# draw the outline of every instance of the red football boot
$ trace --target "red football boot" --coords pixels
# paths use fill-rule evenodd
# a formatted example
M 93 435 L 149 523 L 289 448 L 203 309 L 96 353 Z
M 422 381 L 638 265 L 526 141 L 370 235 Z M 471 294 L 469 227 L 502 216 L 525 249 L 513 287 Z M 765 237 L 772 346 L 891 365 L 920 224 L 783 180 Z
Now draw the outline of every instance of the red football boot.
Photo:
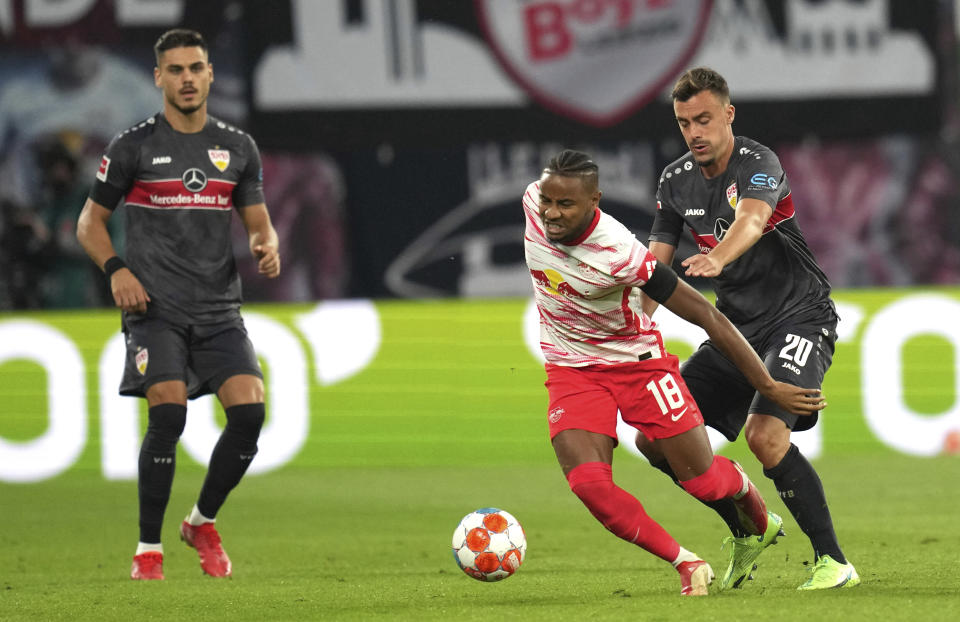
M 185 521 L 180 525 L 180 538 L 188 545 L 196 549 L 200 558 L 202 570 L 208 575 L 214 577 L 231 577 L 232 569 L 230 560 L 221 545 L 221 539 L 213 523 L 205 523 L 199 526 L 194 526 Z
M 164 580 L 162 567 L 163 561 L 163 554 L 158 552 L 146 552 L 134 556 L 131 571 L 131 579 L 136 580 Z

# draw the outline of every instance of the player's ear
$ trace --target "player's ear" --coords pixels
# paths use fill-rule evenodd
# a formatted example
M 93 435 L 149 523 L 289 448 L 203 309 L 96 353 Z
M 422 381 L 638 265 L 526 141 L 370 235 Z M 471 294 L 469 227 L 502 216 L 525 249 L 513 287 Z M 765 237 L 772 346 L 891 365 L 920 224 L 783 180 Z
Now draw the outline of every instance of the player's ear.
M 594 205 L 598 205 L 603 193 L 599 189 L 594 193 L 593 200 Z
M 727 124 L 732 124 L 734 120 L 735 116 L 735 107 L 731 104 L 727 106 Z
M 155 66 L 154 69 L 154 74 L 155 86 L 159 88 L 161 87 L 160 75 L 160 71 L 159 67 Z
M 208 63 L 208 67 L 210 74 L 210 82 L 212 83 L 214 80 L 213 64 L 212 63 Z

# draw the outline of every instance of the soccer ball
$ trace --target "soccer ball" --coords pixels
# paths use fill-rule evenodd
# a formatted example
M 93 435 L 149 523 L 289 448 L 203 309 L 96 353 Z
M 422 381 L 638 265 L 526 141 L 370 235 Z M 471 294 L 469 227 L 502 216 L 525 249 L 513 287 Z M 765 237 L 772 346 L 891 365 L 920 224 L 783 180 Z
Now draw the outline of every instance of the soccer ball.
M 517 519 L 507 512 L 496 508 L 482 508 L 468 514 L 461 520 L 453 534 L 452 543 L 453 555 L 459 567 L 468 575 L 480 581 L 495 582 L 510 576 L 519 568 L 525 558 L 526 544 L 525 534 Z

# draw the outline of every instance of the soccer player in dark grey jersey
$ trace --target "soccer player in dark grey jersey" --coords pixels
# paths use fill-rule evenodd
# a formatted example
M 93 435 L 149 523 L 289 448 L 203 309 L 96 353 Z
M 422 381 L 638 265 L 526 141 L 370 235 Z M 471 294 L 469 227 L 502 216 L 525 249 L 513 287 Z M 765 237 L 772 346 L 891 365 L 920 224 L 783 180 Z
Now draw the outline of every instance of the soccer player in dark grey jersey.
M 257 451 L 257 442 L 265 416 L 262 372 L 240 315 L 241 290 L 231 245 L 231 216 L 236 209 L 248 234 L 250 250 L 258 260 L 259 273 L 274 279 L 280 272 L 279 242 L 264 201 L 260 157 L 250 136 L 207 114 L 207 97 L 214 77 L 205 41 L 198 32 L 178 29 L 164 33 L 156 43 L 155 83 L 163 94 L 163 111 L 119 135 L 109 145 L 79 219 L 77 236 L 92 260 L 106 272 L 116 305 L 121 308 L 128 354 L 120 394 L 146 397 L 148 404 L 148 426 L 140 451 L 138 480 L 140 536 L 131 571 L 132 579 L 163 579 L 161 527 L 173 480 L 176 446 L 185 426 L 187 399 L 214 392 L 225 409 L 227 424 L 211 456 L 208 472 L 195 506 L 180 526 L 180 538 L 198 551 L 203 571 L 212 576 L 231 576 L 232 568 L 213 522 L 228 493 L 238 484 Z M 114 210 L 122 202 L 126 218 L 126 262 L 117 256 L 106 226 Z
M 750 139 L 733 135 L 734 112 L 725 78 L 709 68 L 691 68 L 680 77 L 672 92 L 676 119 L 690 152 L 663 169 L 657 193 L 657 214 L 651 230 L 649 249 L 662 263 L 671 264 L 683 229 L 689 229 L 701 252 L 680 262 L 689 277 L 711 277 L 717 296 L 716 306 L 746 336 L 775 379 L 799 386 L 820 387 L 833 355 L 838 318 L 830 296 L 830 285 L 806 244 L 797 223 L 789 183 L 774 151 Z M 794 416 L 756 393 L 710 341 L 704 342 L 680 370 L 707 423 L 734 441 L 742 428 L 748 444 L 805 534 L 811 539 L 816 562 L 809 578 L 798 590 L 856 586 L 861 580 L 839 547 L 819 475 L 790 439 L 791 432 L 809 429 L 817 422 L 818 414 Z M 732 505 L 723 501 L 708 504 L 726 521 L 732 532 L 730 564 L 720 582 L 721 588 L 740 587 L 753 570 L 756 557 L 780 535 L 781 518 L 774 516 L 766 533 L 758 537 L 743 532 Z M 637 446 L 655 466 L 677 480 L 657 445 L 638 435 Z M 647 298 L 643 302 L 645 312 L 652 315 L 657 303 Z

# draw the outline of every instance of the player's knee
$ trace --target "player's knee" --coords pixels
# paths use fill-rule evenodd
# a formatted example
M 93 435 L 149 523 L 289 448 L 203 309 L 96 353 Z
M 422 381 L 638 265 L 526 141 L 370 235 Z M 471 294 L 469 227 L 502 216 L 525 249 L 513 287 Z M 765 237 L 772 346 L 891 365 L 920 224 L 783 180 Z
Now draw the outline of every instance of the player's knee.
M 175 403 L 165 403 L 150 407 L 148 411 L 148 424 L 143 446 L 150 451 L 168 453 L 173 451 L 185 427 L 187 410 L 185 406 Z
M 761 463 L 776 463 L 779 457 L 783 456 L 789 447 L 789 429 L 785 435 L 780 430 L 775 431 L 766 426 L 747 426 L 744 431 L 744 436 L 751 451 Z
M 643 433 L 637 431 L 635 440 L 635 444 L 638 450 L 651 464 L 665 463 L 666 459 L 657 443 L 648 439 Z
M 718 500 L 728 496 L 727 486 L 723 485 L 725 480 L 722 471 L 724 467 L 724 462 L 717 457 L 716 456 L 708 470 L 700 475 L 688 480 L 679 482 L 682 487 L 690 494 L 701 501 L 709 502 Z
M 225 409 L 227 421 L 226 430 L 236 435 L 249 443 L 256 444 L 265 419 L 265 406 L 263 402 L 256 403 L 235 405 Z

